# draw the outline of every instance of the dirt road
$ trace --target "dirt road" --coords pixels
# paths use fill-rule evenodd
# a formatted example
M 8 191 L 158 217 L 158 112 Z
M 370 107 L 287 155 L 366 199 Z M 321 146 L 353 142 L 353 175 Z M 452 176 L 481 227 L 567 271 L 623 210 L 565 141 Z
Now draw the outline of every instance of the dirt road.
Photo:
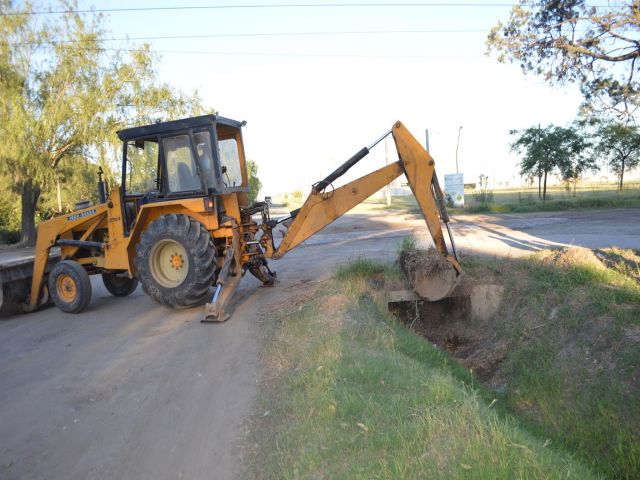
M 249 275 L 242 282 L 232 319 L 221 325 L 201 325 L 202 308 L 171 312 L 153 303 L 140 289 L 127 299 L 110 297 L 97 277 L 93 279 L 94 293 L 90 308 L 81 315 L 66 315 L 53 308 L 0 321 L 0 479 L 229 479 L 239 471 L 236 444 L 243 439 L 243 421 L 251 412 L 255 396 L 261 322 L 260 313 L 268 303 L 281 302 L 309 284 L 329 276 L 336 264 L 360 257 L 389 260 L 394 257 L 398 241 L 413 230 L 420 239 L 426 236 L 424 224 L 419 218 L 377 213 L 377 218 L 365 213 L 346 216 L 324 232 L 272 264 L 281 280 L 275 288 L 263 288 Z M 518 255 L 551 245 L 575 243 L 592 247 L 617 246 L 640 248 L 640 209 L 506 216 L 459 217 L 453 227 L 460 250 L 505 255 Z

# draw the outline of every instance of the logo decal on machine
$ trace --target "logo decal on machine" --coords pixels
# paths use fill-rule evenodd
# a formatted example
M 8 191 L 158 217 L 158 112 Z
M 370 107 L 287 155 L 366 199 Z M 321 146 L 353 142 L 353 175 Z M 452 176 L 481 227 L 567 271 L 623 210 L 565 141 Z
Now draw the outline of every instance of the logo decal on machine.
M 92 209 L 87 211 L 79 213 L 74 214 L 67 217 L 67 220 L 70 221 L 76 220 L 76 219 L 89 216 L 94 214 L 96 213 L 96 209 Z

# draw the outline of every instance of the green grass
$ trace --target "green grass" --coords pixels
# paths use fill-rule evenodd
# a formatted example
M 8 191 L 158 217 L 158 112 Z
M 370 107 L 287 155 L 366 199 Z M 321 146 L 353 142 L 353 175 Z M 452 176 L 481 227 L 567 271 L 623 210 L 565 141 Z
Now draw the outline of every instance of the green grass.
M 515 417 L 505 413 L 500 401 L 445 353 L 394 320 L 386 310 L 386 305 L 374 296 L 372 282 L 398 279 L 396 269 L 362 260 L 338 270 L 334 279 L 321 286 L 319 290 L 269 316 L 266 323 L 271 325 L 265 344 L 264 361 L 267 374 L 253 427 L 259 447 L 246 476 L 253 478 L 291 479 L 296 478 L 408 478 L 505 478 L 598 478 L 582 463 L 557 445 L 549 443 L 548 436 L 530 434 Z
M 606 208 L 627 208 L 640 206 L 640 189 L 635 186 L 630 186 L 621 192 L 607 189 L 586 189 L 580 192 L 574 197 L 571 193 L 559 188 L 551 189 L 548 193 L 548 199 L 544 201 L 538 199 L 537 190 L 498 190 L 493 192 L 491 202 L 478 202 L 471 191 L 465 192 L 465 208 L 448 208 L 449 212 L 453 214 L 506 213 L 525 213 L 549 211 L 558 211 Z M 394 197 L 390 208 L 379 201 L 375 202 L 378 209 L 393 210 L 418 214 L 420 210 L 413 196 Z M 375 201 L 371 201 L 372 206 Z
M 640 360 L 640 347 L 637 336 L 640 331 L 640 289 L 633 279 L 615 270 L 583 265 L 560 269 L 542 264 L 534 257 L 533 261 L 513 264 L 507 269 L 512 280 L 507 294 L 515 303 L 503 309 L 503 333 L 510 341 L 510 352 L 502 368 L 503 374 L 510 380 L 506 390 L 506 404 L 540 434 L 547 435 L 576 453 L 595 469 L 612 478 L 640 478 Z M 537 327 L 534 334 L 527 330 L 533 325 Z
M 524 261 L 470 259 L 462 260 L 467 272 L 474 279 L 501 279 L 506 288 L 505 299 L 500 310 L 487 329 L 486 338 L 493 336 L 508 340 L 508 352 L 496 374 L 504 403 L 537 436 L 550 438 L 553 445 L 559 445 L 572 452 L 595 471 L 609 478 L 640 479 L 640 287 L 636 278 L 638 255 L 630 250 L 608 249 L 602 252 L 612 259 L 607 269 L 592 261 L 577 262 L 560 268 L 548 260 L 553 253 L 541 252 Z

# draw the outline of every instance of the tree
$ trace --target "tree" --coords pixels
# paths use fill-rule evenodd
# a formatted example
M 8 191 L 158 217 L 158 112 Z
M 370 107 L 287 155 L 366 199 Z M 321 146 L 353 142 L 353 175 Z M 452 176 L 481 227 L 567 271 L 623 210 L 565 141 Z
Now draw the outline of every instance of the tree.
M 637 75 L 637 61 L 640 56 L 640 4 L 637 0 L 617 2 L 601 2 L 605 5 L 590 6 L 583 0 L 521 0 L 519 5 L 513 6 L 507 24 L 497 23 L 488 36 L 487 43 L 489 51 L 496 50 L 499 54 L 498 61 L 519 63 L 523 71 L 541 75 L 551 84 L 578 83 L 584 98 L 583 107 L 586 113 L 597 111 L 608 111 L 629 119 L 639 106 L 640 85 Z
M 562 143 L 561 156 L 557 158 L 558 167 L 561 174 L 562 180 L 572 187 L 573 195 L 576 196 L 576 191 L 577 183 L 586 171 L 596 172 L 599 168 L 596 159 L 590 154 L 591 142 L 586 134 L 575 127 L 561 128 L 558 133 L 560 136 L 559 140 Z
M 247 160 L 247 169 L 249 192 L 248 196 L 249 198 L 249 203 L 252 204 L 257 199 L 259 192 L 262 187 L 262 183 L 257 176 L 258 171 L 258 167 L 256 163 L 251 160 Z
M 598 156 L 607 160 L 611 169 L 618 177 L 618 189 L 621 191 L 623 187 L 624 173 L 640 165 L 640 132 L 637 126 L 613 122 L 601 125 L 597 131 L 594 153 Z
M 128 121 L 148 121 L 177 112 L 192 112 L 200 109 L 198 97 L 180 95 L 167 86 L 156 82 L 153 66 L 156 60 L 148 46 L 118 51 L 104 48 L 103 17 L 96 15 L 88 17 L 73 12 L 76 3 L 61 3 L 68 12 L 59 16 L 44 17 L 24 14 L 33 10 L 31 4 L 16 9 L 11 0 L 0 0 L 0 133 L 0 167 L 4 175 L 10 175 L 13 191 L 21 195 L 21 242 L 28 245 L 35 242 L 35 219 L 37 205 L 42 193 L 50 190 L 59 178 L 57 173 L 69 159 L 92 159 L 108 171 L 107 154 L 112 152 L 116 129 L 124 127 Z M 87 168 L 86 161 L 65 165 L 66 171 Z
M 538 178 L 539 193 L 544 201 L 547 197 L 547 185 L 548 175 L 558 168 L 562 174 L 572 178 L 577 174 L 578 178 L 592 163 L 592 159 L 586 159 L 584 153 L 589 145 L 587 141 L 582 138 L 573 127 L 562 127 L 550 125 L 543 129 L 538 126 L 530 127 L 522 131 L 513 130 L 509 133 L 519 136 L 511 145 L 511 149 L 524 155 L 520 163 L 522 175 Z
M 548 137 L 548 129 L 553 127 L 547 127 L 544 131 L 534 126 L 526 129 L 521 132 L 517 130 L 510 131 L 510 135 L 519 135 L 518 139 L 511 143 L 511 149 L 519 153 L 524 153 L 524 156 L 520 163 L 521 171 L 521 175 L 526 175 L 530 178 L 537 177 L 538 181 L 538 190 L 539 198 L 546 199 L 546 192 L 547 176 L 556 166 L 553 160 L 553 146 Z M 542 179 L 544 176 L 544 189 L 542 189 Z

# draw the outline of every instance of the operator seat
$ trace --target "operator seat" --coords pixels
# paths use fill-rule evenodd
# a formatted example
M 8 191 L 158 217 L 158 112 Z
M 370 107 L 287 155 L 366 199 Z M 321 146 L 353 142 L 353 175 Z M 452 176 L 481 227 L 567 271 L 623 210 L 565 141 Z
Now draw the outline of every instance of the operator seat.
M 197 175 L 194 175 L 192 169 L 181 161 L 178 165 L 177 173 L 178 181 L 178 191 L 201 190 L 201 185 Z

